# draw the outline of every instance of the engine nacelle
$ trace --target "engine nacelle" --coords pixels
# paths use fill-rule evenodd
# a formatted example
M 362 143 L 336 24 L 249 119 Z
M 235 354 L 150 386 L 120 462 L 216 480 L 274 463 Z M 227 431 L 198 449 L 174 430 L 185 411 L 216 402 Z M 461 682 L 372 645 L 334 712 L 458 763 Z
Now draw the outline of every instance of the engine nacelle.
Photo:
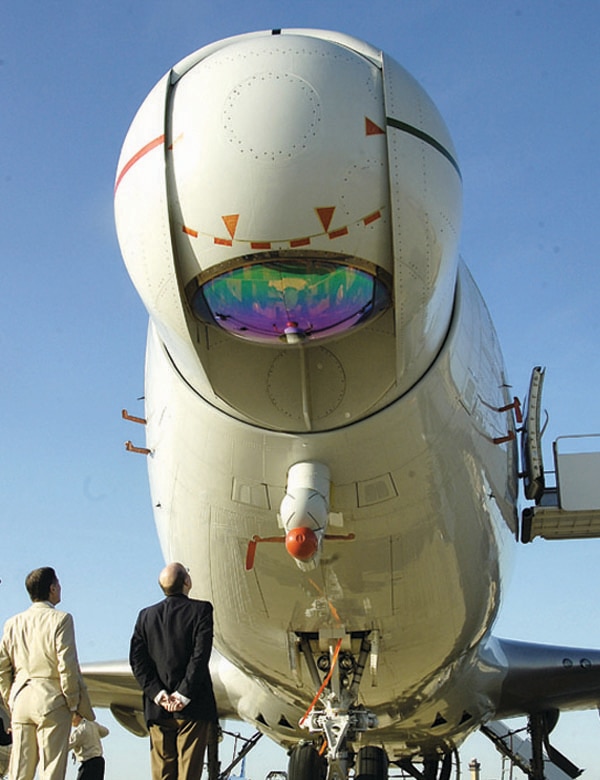
M 436 356 L 449 326 L 454 296 L 461 203 L 461 182 L 452 142 L 441 117 L 423 89 L 401 67 L 373 47 L 347 36 L 310 29 L 245 34 L 207 46 L 183 60 L 156 85 L 134 118 L 122 150 L 114 191 L 118 238 L 131 277 L 173 361 L 188 383 L 208 400 L 236 417 L 274 429 L 293 431 L 330 429 L 351 423 L 388 404 L 417 382 Z

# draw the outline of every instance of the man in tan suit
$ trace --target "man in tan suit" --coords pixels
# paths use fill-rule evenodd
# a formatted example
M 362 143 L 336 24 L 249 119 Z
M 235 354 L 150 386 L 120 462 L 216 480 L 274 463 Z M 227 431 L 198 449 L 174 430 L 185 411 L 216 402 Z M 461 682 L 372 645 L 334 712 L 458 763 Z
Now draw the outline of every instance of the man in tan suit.
M 78 712 L 88 719 L 95 719 L 81 675 L 77 658 L 72 615 L 55 609 L 61 598 L 61 587 L 53 568 L 44 567 L 33 571 L 26 578 L 26 587 L 33 603 L 29 609 L 7 620 L 0 646 L 0 693 L 10 708 L 13 744 L 9 768 L 9 780 L 32 780 L 38 768 L 40 780 L 64 780 L 67 765 L 69 736 L 73 712 Z

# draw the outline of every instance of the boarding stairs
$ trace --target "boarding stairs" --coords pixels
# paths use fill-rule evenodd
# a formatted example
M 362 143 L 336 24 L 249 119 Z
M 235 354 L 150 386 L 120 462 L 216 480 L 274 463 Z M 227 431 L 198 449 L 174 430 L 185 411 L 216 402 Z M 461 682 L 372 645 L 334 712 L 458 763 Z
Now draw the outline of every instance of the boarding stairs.
M 498 751 L 510 759 L 512 763 L 529 777 L 536 777 L 532 770 L 533 760 L 533 744 L 529 738 L 521 738 L 518 732 L 509 728 L 503 721 L 497 720 L 486 723 L 480 730 L 494 743 Z M 583 772 L 561 753 L 550 745 L 546 737 L 544 741 L 545 752 L 542 757 L 543 761 L 543 774 L 544 780 L 573 780 Z
M 520 542 L 528 543 L 538 536 L 548 540 L 600 538 L 600 434 L 595 434 L 558 437 L 553 443 L 554 471 L 545 472 L 542 453 L 542 437 L 544 430 L 540 427 L 541 409 L 541 396 L 545 370 L 537 366 L 532 373 L 526 410 L 521 434 L 522 474 L 526 499 L 536 502 L 522 511 L 520 529 Z M 554 474 L 556 483 L 553 487 L 547 485 L 547 477 Z

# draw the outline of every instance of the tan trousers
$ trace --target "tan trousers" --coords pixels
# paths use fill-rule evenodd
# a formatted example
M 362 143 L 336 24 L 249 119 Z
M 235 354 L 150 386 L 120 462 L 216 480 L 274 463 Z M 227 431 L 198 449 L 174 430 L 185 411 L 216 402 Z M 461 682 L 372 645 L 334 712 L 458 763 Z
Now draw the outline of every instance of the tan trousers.
M 68 743 L 71 726 L 71 713 L 65 705 L 44 715 L 31 719 L 27 722 L 12 722 L 12 736 L 13 740 L 8 775 L 8 780 L 33 780 L 37 768 L 39 780 L 64 780 L 66 772 L 68 755 Z
M 212 724 L 208 721 L 196 721 L 175 718 L 165 719 L 150 725 L 151 757 L 152 780 L 200 780 L 202 772 L 205 752 Z

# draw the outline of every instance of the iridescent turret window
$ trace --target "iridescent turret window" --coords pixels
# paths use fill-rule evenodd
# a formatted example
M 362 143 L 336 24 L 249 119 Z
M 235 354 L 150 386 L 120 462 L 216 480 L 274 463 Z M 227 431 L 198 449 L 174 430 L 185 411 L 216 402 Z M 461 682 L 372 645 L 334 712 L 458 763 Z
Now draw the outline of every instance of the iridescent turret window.
M 251 340 L 268 342 L 280 340 L 291 342 L 319 339 L 344 332 L 361 324 L 388 308 L 391 302 L 389 283 L 383 280 L 384 272 L 372 264 L 345 262 L 325 256 L 299 257 L 270 256 L 261 260 L 240 261 L 236 268 L 229 262 L 220 274 L 217 267 L 212 269 L 210 279 L 203 273 L 193 282 L 188 292 L 194 314 L 202 321 L 215 324 L 235 335 Z

